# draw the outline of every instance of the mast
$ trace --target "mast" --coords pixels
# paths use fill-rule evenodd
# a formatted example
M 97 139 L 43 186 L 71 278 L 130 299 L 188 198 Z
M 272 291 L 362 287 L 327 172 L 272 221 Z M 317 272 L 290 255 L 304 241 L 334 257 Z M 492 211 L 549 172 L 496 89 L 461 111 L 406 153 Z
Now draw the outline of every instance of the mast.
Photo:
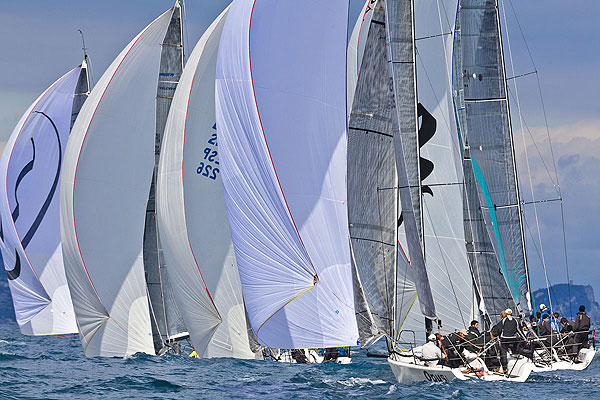
M 156 211 L 156 182 L 160 158 L 160 151 L 167 118 L 177 85 L 183 71 L 183 38 L 181 7 L 179 0 L 175 4 L 172 16 L 164 38 L 161 44 L 161 55 L 156 100 L 155 161 L 146 211 L 146 220 L 144 234 L 144 265 L 152 325 L 155 350 L 159 354 L 168 342 L 188 335 L 184 322 L 177 307 L 169 280 L 168 271 L 163 252 L 157 224 Z

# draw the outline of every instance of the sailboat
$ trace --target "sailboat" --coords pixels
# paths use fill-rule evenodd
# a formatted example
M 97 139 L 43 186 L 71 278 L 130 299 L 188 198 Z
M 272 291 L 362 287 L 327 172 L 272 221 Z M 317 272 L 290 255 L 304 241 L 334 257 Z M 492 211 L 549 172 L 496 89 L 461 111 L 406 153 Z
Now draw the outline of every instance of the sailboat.
M 181 38 L 181 6 L 177 1 L 175 6 L 157 18 L 127 45 L 106 71 L 90 95 L 75 123 L 67 146 L 61 180 L 61 232 L 65 270 L 85 355 L 125 357 L 135 353 L 159 354 L 177 346 L 172 343 L 188 336 L 185 326 L 177 308 L 161 253 L 161 246 L 154 217 L 154 189 L 162 135 L 168 111 L 183 65 Z
M 428 366 L 419 360 L 418 351 L 412 344 L 433 332 L 444 334 L 466 327 L 472 319 L 478 319 L 477 287 L 474 283 L 465 241 L 463 222 L 462 177 L 452 102 L 451 73 L 455 1 L 420 3 L 415 9 L 410 1 L 387 1 L 375 4 L 350 118 L 348 178 L 349 184 L 348 204 L 353 256 L 375 324 L 375 330 L 386 337 L 390 354 L 388 361 L 399 382 L 406 383 L 422 380 L 483 379 L 525 381 L 531 370 L 531 364 L 523 360 L 510 360 L 510 376 L 494 373 L 477 357 L 461 356 L 463 368 Z
M 63 264 L 59 222 L 59 199 L 57 190 L 63 165 L 63 155 L 72 125 L 90 91 L 86 54 L 82 64 L 62 76 L 37 98 L 21 118 L 8 141 L 0 161 L 0 186 L 2 193 L 0 197 L 0 247 L 12 296 L 16 319 L 22 333 L 26 335 L 47 335 L 76 334 L 78 330 L 70 294 L 68 288 Z
M 260 345 L 280 349 L 307 349 L 354 346 L 358 344 L 358 332 L 355 317 L 346 207 L 346 55 L 348 2 L 341 0 L 327 2 L 305 1 L 258 0 L 233 2 L 222 33 L 217 64 L 216 97 L 216 126 L 218 131 L 220 172 L 223 183 L 227 212 L 247 313 L 253 334 Z
M 157 184 L 157 217 L 165 258 L 169 266 L 170 278 L 174 294 L 187 326 L 195 351 L 199 356 L 216 357 L 255 358 L 255 352 L 251 348 L 247 330 L 246 315 L 233 246 L 226 213 L 218 153 L 215 108 L 215 75 L 219 43 L 229 6 L 211 25 L 200 39 L 186 64 L 171 105 L 162 145 Z

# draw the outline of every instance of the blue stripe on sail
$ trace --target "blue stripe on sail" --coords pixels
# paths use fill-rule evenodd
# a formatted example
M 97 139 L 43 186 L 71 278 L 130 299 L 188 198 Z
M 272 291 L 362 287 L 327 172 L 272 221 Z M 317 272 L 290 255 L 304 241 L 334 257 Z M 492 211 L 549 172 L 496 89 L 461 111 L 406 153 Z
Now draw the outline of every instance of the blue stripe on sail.
M 512 296 L 516 303 L 519 304 L 519 287 L 518 283 L 524 278 L 522 277 L 515 282 L 514 277 L 509 275 L 506 268 L 504 253 L 501 240 L 495 208 L 486 182 L 485 181 L 483 174 L 475 158 L 471 154 L 474 175 L 476 180 L 479 184 L 483 192 L 491 218 L 491 223 L 495 233 L 498 247 L 498 255 L 502 271 Z

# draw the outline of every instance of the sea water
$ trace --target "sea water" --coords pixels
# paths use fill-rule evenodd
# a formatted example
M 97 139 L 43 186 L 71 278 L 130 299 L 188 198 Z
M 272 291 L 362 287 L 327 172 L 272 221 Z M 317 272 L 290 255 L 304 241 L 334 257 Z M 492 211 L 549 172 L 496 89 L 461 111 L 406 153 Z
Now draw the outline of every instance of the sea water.
M 269 361 L 223 359 L 194 359 L 182 356 L 169 355 L 158 357 L 139 354 L 125 359 L 84 358 L 79 338 L 73 335 L 54 337 L 23 337 L 15 324 L 2 324 L 0 328 L 0 399 L 227 399 L 231 398 L 266 399 L 341 399 L 355 398 L 372 399 L 509 399 L 514 398 L 531 400 L 564 399 L 600 399 L 600 360 L 598 356 L 586 371 L 562 371 L 531 375 L 526 383 L 462 381 L 447 383 L 434 383 L 424 382 L 406 386 L 397 383 L 385 359 L 368 358 L 364 353 L 357 351 L 350 365 L 323 364 L 319 365 L 286 364 Z

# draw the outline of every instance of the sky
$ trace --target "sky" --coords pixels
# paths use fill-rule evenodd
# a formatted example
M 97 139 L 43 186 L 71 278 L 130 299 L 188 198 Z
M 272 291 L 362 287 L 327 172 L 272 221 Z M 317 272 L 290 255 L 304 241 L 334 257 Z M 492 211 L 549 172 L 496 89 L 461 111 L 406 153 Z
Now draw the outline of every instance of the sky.
M 565 1 L 561 0 L 500 0 L 500 13 L 507 18 L 502 20 L 508 77 L 537 72 L 523 77 L 510 80 L 511 107 L 521 195 L 524 201 L 557 199 L 557 180 L 563 200 L 570 278 L 577 284 L 592 284 L 600 298 L 600 275 L 598 271 L 600 256 L 600 240 L 598 234 L 600 223 L 600 87 L 600 32 L 597 27 L 600 13 L 600 0 Z M 82 57 L 80 29 L 85 33 L 86 45 L 92 61 L 94 80 L 98 79 L 114 58 L 141 29 L 173 4 L 168 0 L 89 1 L 73 0 L 29 0 L 25 2 L 3 2 L 0 17 L 0 35 L 3 39 L 3 54 L 0 60 L 0 143 L 5 142 L 24 111 L 56 79 L 81 62 Z M 550 283 L 566 282 L 560 202 L 548 202 L 525 206 L 527 247 L 532 289 L 545 287 L 546 280 L 541 260 L 543 254 Z M 187 0 L 186 5 L 186 29 L 184 33 L 188 53 L 210 23 L 229 3 L 225 0 Z M 357 17 L 363 0 L 351 0 L 351 26 Z M 549 130 L 546 129 L 541 97 L 544 103 Z M 543 246 L 538 241 L 538 222 Z M 548 131 L 553 145 L 551 153 L 548 138 Z M 555 174 L 553 156 L 557 166 L 558 180 Z M 526 124 L 526 129 L 521 129 L 521 120 Z

